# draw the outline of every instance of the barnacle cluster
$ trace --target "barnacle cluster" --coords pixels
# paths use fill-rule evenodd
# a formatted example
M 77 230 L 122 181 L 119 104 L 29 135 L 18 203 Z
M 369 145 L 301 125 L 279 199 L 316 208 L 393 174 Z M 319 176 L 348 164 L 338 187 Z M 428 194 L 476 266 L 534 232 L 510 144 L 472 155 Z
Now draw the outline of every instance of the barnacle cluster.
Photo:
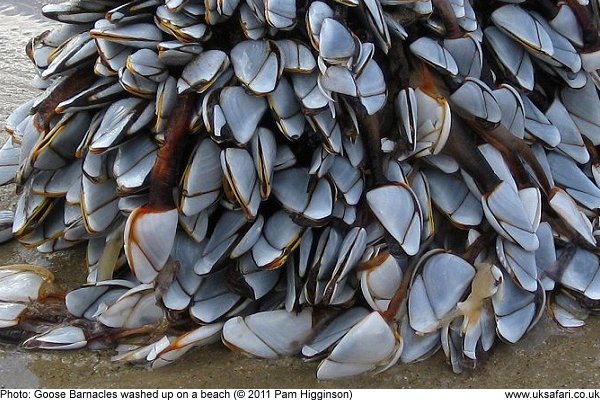
M 0 184 L 15 182 L 20 196 L 14 213 L 0 213 L 0 238 L 12 237 L 45 253 L 87 242 L 87 282 L 66 294 L 62 313 L 52 275 L 42 268 L 20 265 L 0 267 L 0 328 L 24 334 L 24 348 L 57 349 L 116 346 L 118 360 L 160 366 L 174 361 L 188 350 L 215 341 L 252 356 L 270 358 L 293 355 L 320 361 L 317 376 L 324 379 L 385 370 L 399 362 L 420 361 L 442 348 L 455 372 L 474 367 L 498 338 L 514 344 L 548 311 L 561 326 L 576 327 L 600 304 L 600 263 L 596 237 L 600 205 L 600 129 L 598 5 L 597 0 L 158 0 L 71 0 L 42 7 L 43 15 L 62 24 L 33 38 L 26 47 L 41 94 L 15 110 L 6 123 L 10 137 L 0 151 Z

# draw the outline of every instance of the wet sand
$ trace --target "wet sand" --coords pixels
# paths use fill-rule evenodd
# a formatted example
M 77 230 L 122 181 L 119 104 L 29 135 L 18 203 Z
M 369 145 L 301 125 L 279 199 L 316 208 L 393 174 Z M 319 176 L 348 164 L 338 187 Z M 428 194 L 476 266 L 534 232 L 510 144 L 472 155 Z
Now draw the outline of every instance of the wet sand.
M 498 344 L 487 361 L 475 371 L 460 375 L 453 374 L 440 351 L 433 357 L 421 363 L 408 365 L 400 364 L 377 376 L 367 376 L 332 382 L 318 382 L 315 377 L 316 364 L 307 364 L 298 359 L 268 360 L 251 359 L 231 352 L 219 345 L 193 350 L 173 365 L 154 371 L 110 362 L 111 352 L 76 351 L 72 352 L 24 352 L 13 346 L 0 346 L 0 387 L 17 388 L 49 387 L 54 388 L 75 387 L 114 388 L 137 387 L 174 388 L 209 387 L 287 387 L 310 388 L 354 387 L 367 388 L 424 388 L 589 387 L 600 387 L 600 318 L 590 318 L 586 327 L 570 333 L 560 329 L 545 317 L 518 345 Z M 33 17 L 38 0 L 19 1 L 9 0 L 8 4 L 17 3 L 18 7 L 0 6 L 0 42 L 3 48 L 0 63 L 0 144 L 5 141 L 4 120 L 12 109 L 35 94 L 29 83 L 33 70 L 24 53 L 24 47 L 30 36 L 49 27 L 38 18 Z M 84 248 L 79 248 L 47 256 L 26 249 L 14 242 L 0 246 L 0 265 L 24 262 L 47 266 L 54 272 L 59 283 L 71 287 L 85 280 L 84 261 Z M 13 208 L 15 199 L 13 186 L 0 189 L 0 209 Z

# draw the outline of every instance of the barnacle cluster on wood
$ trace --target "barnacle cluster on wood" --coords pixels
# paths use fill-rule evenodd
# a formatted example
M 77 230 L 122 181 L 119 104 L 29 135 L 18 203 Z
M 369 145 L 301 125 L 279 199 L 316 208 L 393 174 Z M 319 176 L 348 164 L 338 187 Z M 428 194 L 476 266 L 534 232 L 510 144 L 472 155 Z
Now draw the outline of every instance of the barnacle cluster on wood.
M 62 23 L 30 40 L 26 50 L 37 71 L 34 82 L 42 94 L 17 108 L 5 123 L 10 137 L 0 151 L 0 182 L 15 182 L 20 196 L 14 213 L 0 213 L 1 239 L 13 236 L 26 245 L 47 253 L 87 242 L 87 282 L 66 294 L 64 310 L 51 273 L 40 267 L 17 265 L 0 268 L 0 326 L 7 332 L 18 332 L 25 348 L 50 349 L 117 347 L 115 359 L 157 367 L 174 361 L 191 348 L 220 340 L 227 346 L 252 356 L 269 358 L 292 355 L 319 361 L 318 378 L 333 378 L 384 370 L 398 363 L 420 361 L 442 348 L 455 372 L 475 367 L 497 340 L 516 343 L 546 311 L 565 328 L 581 326 L 600 301 L 600 269 L 596 235 L 600 209 L 600 130 L 598 6 L 597 0 L 204 0 L 72 0 L 43 7 L 43 15 Z

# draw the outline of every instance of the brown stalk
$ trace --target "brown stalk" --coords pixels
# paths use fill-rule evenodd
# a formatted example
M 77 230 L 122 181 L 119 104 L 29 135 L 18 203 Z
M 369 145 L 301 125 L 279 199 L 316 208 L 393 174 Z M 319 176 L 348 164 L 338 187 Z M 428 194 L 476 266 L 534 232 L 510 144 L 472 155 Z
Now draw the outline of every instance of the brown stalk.
M 176 185 L 178 176 L 178 168 L 185 143 L 185 138 L 190 131 L 189 126 L 190 119 L 194 106 L 195 95 L 191 94 L 187 94 L 180 97 L 176 106 L 170 116 L 166 136 L 165 144 L 158 150 L 157 159 L 152 170 L 150 180 L 150 196 L 148 208 L 155 211 L 163 211 L 175 208 L 172 192 L 173 187 Z

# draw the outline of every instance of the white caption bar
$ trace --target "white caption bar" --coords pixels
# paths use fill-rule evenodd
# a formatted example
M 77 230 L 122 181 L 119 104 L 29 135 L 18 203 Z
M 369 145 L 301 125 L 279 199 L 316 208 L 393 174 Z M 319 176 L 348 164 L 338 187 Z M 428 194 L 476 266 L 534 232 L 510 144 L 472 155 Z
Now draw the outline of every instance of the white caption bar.
M 527 399 L 600 399 L 600 389 L 530 389 L 526 390 L 510 389 L 411 389 L 295 389 L 146 389 L 123 389 L 119 390 L 107 389 L 0 389 L 0 400 L 9 399 L 43 399 L 47 400 L 62 399 L 107 399 L 124 400 L 131 399 L 140 400 L 153 399 L 176 400 L 211 399 L 255 400 L 286 400 L 290 399 L 305 400 L 324 400 L 328 399 L 339 400 L 398 400 L 400 394 L 404 400 L 458 399 L 462 400 Z

